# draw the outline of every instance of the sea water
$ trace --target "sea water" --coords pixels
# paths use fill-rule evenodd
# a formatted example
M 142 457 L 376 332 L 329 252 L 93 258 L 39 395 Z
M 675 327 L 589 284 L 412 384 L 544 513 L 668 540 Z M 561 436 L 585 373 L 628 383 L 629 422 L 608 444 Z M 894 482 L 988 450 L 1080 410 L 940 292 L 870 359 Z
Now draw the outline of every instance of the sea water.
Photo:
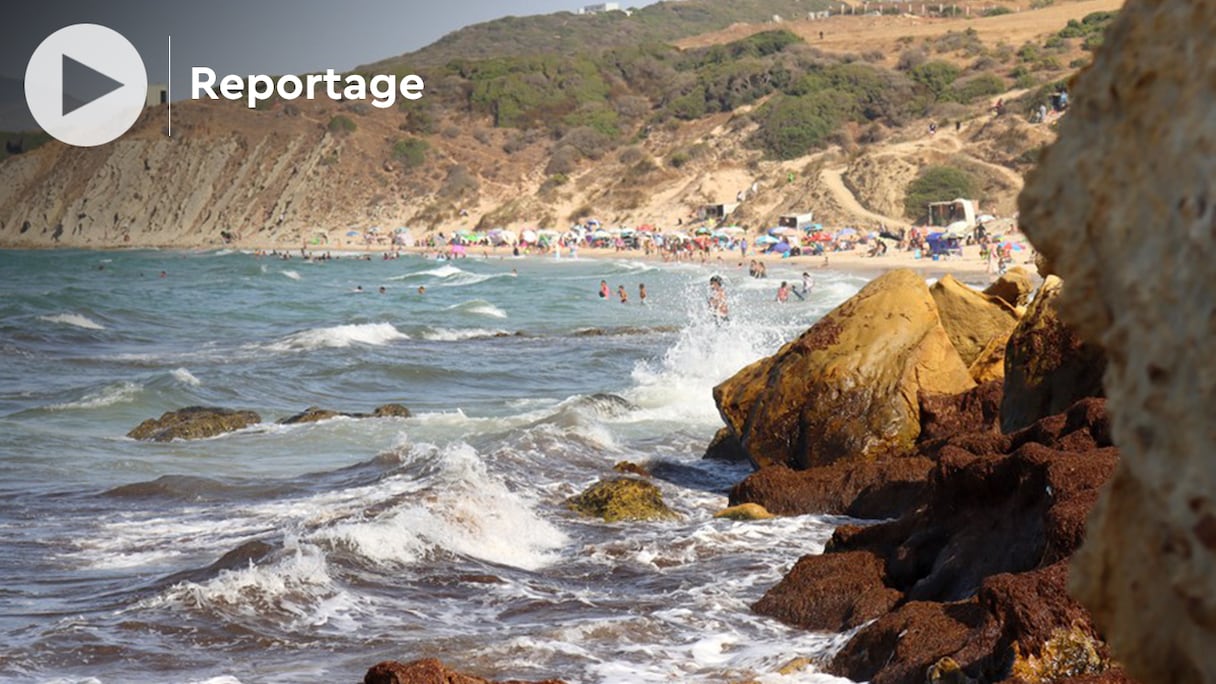
M 808 516 L 744 523 L 711 518 L 748 467 L 701 460 L 706 444 L 720 424 L 710 389 L 749 363 L 771 353 L 865 284 L 861 277 L 818 270 L 807 301 L 773 302 L 779 280 L 802 281 L 793 268 L 774 266 L 768 279 L 752 279 L 736 262 L 670 266 L 621 260 L 508 258 L 288 261 L 240 252 L 0 252 L 0 680 L 46 682 L 355 682 L 378 660 L 438 657 L 462 671 L 499 678 L 563 678 L 572 682 L 836 682 L 813 669 L 782 677 L 774 672 L 793 657 L 828 657 L 846 637 L 792 629 L 748 609 L 801 555 L 819 552 L 839 519 Z M 647 466 L 679 521 L 608 524 L 568 511 L 563 500 L 607 476 L 619 460 Z M 238 432 L 200 441 L 137 442 L 124 435 L 144 419 L 193 404 L 256 410 L 263 422 Z M 351 419 L 284 427 L 275 422 L 311 406 L 360 413 L 392 401 L 411 408 L 412 418 Z M 723 325 L 709 317 L 707 279 L 717 272 L 725 280 L 732 315 Z M 607 280 L 614 298 L 599 299 L 599 281 Z M 615 299 L 618 284 L 630 294 L 628 304 Z

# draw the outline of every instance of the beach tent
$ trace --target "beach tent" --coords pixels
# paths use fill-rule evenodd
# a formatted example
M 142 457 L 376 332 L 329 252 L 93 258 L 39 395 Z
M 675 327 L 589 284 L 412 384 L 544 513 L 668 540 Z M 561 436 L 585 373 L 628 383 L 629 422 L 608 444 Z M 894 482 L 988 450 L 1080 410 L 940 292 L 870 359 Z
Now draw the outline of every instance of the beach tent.
M 947 226 L 942 233 L 949 237 L 964 237 L 968 234 L 970 227 L 965 221 L 956 221 Z
M 536 232 L 530 229 L 526 229 L 520 234 L 520 238 L 523 242 L 530 243 L 535 243 L 538 238 Z
M 791 247 L 790 243 L 784 242 L 777 242 L 770 247 L 768 251 L 775 253 L 785 253 L 790 251 Z

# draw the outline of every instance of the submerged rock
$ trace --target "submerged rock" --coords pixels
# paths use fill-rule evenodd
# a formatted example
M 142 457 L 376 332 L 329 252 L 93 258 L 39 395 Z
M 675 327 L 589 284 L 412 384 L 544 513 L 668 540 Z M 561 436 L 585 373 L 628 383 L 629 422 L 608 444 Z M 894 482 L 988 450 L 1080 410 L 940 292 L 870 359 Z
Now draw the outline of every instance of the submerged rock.
M 1109 360 L 1105 378 L 1114 434 L 1124 459 L 1090 519 L 1086 542 L 1074 560 L 1073 591 L 1092 611 L 1128 672 L 1147 681 L 1182 684 L 1216 681 L 1216 419 L 1216 361 L 1213 354 L 1216 269 L 1213 265 L 1213 232 L 1216 225 L 1216 80 L 1216 3 L 1187 0 L 1129 0 L 1119 11 L 1092 63 L 1075 81 L 1069 114 L 1061 119 L 1059 140 L 1044 152 L 1019 201 L 1023 228 L 1066 285 L 1059 311 L 1087 339 L 1106 348 Z
M 565 502 L 569 508 L 585 515 L 602 518 L 607 522 L 674 519 L 679 517 L 664 503 L 660 489 L 653 484 L 639 479 L 622 477 L 598 482 L 580 494 L 570 498 Z
M 252 411 L 240 411 L 222 408 L 194 406 L 164 413 L 160 418 L 145 420 L 127 434 L 132 439 L 164 442 L 180 439 L 188 440 L 206 438 L 242 429 L 261 422 L 260 415 Z
M 1001 412 L 1002 431 L 1011 432 L 1023 428 L 1044 417 L 1063 411 L 1074 402 L 1085 397 L 1103 396 L 1102 375 L 1107 361 L 1101 348 L 1083 341 L 1072 327 L 1060 318 L 1056 308 L 1064 286 L 1058 278 L 1050 275 L 1044 282 L 1026 315 L 1014 330 L 1007 345 L 1005 360 L 1005 386 Z
M 365 673 L 363 684 L 565 684 L 561 680 L 551 679 L 533 682 L 526 682 L 519 680 L 490 680 L 460 673 L 450 669 L 437 659 L 429 658 L 404 663 L 393 661 L 384 661 L 373 666 Z
M 751 521 L 772 519 L 776 517 L 762 506 L 758 504 L 750 503 L 747 503 L 729 507 L 714 514 L 713 518 L 720 518 L 738 521 Z
M 942 324 L 934 300 L 922 278 L 909 270 L 895 270 L 876 279 L 774 355 L 750 365 L 714 388 L 714 397 L 722 417 L 757 468 L 782 463 L 798 469 L 826 465 L 847 457 L 871 458 L 883 453 L 907 451 L 914 445 L 920 429 L 918 392 L 958 393 L 975 385 Z
M 315 407 L 310 407 L 295 415 L 279 420 L 279 424 L 288 425 L 309 423 L 322 421 L 340 417 L 361 419 L 366 418 L 379 418 L 392 417 L 407 418 L 412 416 L 411 411 L 403 405 L 394 403 L 377 406 L 372 413 L 361 413 L 341 412 Z

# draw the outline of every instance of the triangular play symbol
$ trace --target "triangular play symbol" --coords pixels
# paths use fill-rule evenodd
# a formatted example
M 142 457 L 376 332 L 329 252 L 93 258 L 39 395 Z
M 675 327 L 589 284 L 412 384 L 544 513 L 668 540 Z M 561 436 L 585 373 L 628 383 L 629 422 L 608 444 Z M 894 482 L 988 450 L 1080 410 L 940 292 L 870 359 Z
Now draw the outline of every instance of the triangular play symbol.
M 64 84 L 72 83 L 73 94 L 69 95 L 65 89 L 62 95 L 62 117 L 124 86 L 124 84 L 103 74 L 65 54 L 62 57 L 62 75 Z

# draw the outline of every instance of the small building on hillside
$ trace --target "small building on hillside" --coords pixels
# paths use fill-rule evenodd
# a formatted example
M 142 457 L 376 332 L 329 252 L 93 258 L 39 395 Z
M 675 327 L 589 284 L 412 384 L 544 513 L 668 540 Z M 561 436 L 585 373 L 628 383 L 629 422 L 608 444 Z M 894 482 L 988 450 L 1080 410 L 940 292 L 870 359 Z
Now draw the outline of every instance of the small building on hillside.
M 712 221 L 721 220 L 731 215 L 739 205 L 738 203 L 724 203 L 720 204 L 714 204 L 704 205 L 698 212 L 699 219 Z
M 168 87 L 164 84 L 148 84 L 145 107 L 152 107 L 167 104 L 169 96 Z
M 614 11 L 621 11 L 620 4 L 616 2 L 608 2 L 604 3 L 594 4 L 585 6 L 580 10 L 579 14 L 596 14 Z
M 813 212 L 801 214 L 794 214 L 782 215 L 778 217 L 778 226 L 796 229 L 801 229 L 811 225 L 814 218 Z

